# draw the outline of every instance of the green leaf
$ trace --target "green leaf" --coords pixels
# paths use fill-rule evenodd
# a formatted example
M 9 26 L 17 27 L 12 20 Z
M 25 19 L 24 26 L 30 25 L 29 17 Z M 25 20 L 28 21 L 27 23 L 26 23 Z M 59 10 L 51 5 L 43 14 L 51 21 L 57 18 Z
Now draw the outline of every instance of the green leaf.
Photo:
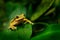
M 7 29 L 7 28 L 3 30 L 5 31 L 1 32 L 1 36 L 0 34 L 1 38 L 0 39 L 4 40 L 8 39 L 6 40 L 30 40 L 30 38 L 32 34 L 32 25 L 30 24 L 24 24 L 20 26 L 16 26 L 18 27 L 17 30 L 13 31 Z
M 60 0 L 55 0 L 55 5 L 58 7 L 60 7 Z
M 6 10 L 5 10 L 7 15 L 10 15 L 12 11 L 13 12 L 15 10 L 16 6 L 15 7 L 14 3 L 10 2 L 8 2 L 4 5 L 6 6 Z
M 32 14 L 32 5 L 31 3 L 28 7 L 26 16 L 27 16 L 28 19 L 29 17 L 29 20 Z
M 7 2 L 6 5 L 6 12 L 7 16 L 14 14 L 16 15 L 17 14 L 22 13 L 26 13 L 26 9 L 25 8 L 22 4 L 10 2 Z M 16 14 L 14 13 L 12 12 L 16 12 Z
M 40 17 L 40 16 L 50 8 L 54 1 L 55 0 L 42 0 L 41 4 L 38 6 L 36 12 L 32 15 L 31 20 L 33 21 Z
M 17 30 L 19 37 L 19 39 L 24 40 L 29 40 L 31 36 L 32 32 L 32 25 L 30 24 L 25 24 L 27 25 L 22 25 L 24 26 L 20 27 L 18 31 Z
M 52 8 L 52 9 L 48 11 L 45 15 L 46 16 L 54 12 L 55 10 L 55 8 Z
M 46 27 L 46 31 L 45 29 L 44 32 L 34 37 L 33 36 L 31 40 L 60 40 L 60 24 L 49 24 L 47 28 Z

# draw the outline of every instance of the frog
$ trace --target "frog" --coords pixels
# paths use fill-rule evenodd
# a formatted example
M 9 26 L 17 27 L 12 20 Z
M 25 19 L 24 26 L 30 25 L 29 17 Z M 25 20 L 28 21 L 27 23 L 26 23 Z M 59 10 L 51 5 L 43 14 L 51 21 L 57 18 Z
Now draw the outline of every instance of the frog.
M 29 20 L 25 17 L 25 14 L 21 13 L 23 14 L 18 15 L 10 21 L 9 25 L 9 29 L 14 30 L 16 30 L 18 28 L 14 25 L 17 25 L 23 22 L 24 22 L 24 24 L 28 23 L 33 25 L 34 23 Z

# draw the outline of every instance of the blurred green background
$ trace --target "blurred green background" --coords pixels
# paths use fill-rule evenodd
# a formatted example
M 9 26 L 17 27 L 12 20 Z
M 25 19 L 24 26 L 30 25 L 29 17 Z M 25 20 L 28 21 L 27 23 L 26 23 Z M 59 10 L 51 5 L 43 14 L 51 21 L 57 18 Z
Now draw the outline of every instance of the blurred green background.
M 60 40 L 60 0 L 0 0 L 0 40 Z M 21 14 L 22 13 L 24 13 L 27 19 L 31 20 L 31 21 L 36 24 L 32 25 L 28 23 L 24 24 L 24 22 L 22 25 L 16 26 L 19 28 L 17 30 L 13 31 L 12 31 L 8 29 L 9 25 L 9 23 L 13 18 L 14 20 L 14 17 Z

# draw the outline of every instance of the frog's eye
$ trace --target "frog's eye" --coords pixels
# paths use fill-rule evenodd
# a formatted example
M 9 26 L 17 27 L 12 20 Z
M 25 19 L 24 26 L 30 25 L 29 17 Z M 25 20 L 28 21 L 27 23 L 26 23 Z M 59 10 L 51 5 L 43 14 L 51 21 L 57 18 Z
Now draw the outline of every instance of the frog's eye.
M 16 18 L 19 18 L 19 16 L 16 16 Z

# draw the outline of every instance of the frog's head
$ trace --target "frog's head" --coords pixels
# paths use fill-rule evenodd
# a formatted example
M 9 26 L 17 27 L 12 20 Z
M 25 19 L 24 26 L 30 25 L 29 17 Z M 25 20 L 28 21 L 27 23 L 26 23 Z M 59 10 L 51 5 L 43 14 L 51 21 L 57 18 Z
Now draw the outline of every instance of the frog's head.
M 21 15 L 17 15 L 16 18 L 16 19 L 20 20 L 24 18 L 25 18 L 24 14 L 19 14 Z

